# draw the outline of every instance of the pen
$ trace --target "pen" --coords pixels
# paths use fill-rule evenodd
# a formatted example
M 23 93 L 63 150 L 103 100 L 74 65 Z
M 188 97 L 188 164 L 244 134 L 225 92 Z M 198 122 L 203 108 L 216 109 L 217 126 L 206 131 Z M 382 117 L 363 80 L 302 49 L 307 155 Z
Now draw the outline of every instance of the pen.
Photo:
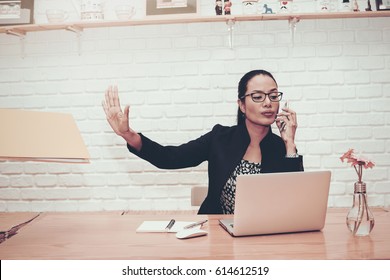
M 183 228 L 185 229 L 189 229 L 195 227 L 199 225 L 201 225 L 201 226 L 209 220 L 204 220 L 202 221 L 196 222 L 188 225 Z
M 173 219 L 172 218 L 166 227 L 165 230 L 167 231 L 171 230 L 171 229 L 175 223 L 175 220 Z

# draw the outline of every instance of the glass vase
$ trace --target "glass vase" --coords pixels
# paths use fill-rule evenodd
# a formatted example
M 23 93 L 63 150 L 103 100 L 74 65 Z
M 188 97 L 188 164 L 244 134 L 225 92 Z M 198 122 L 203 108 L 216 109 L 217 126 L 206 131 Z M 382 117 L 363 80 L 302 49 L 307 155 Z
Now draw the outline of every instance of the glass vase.
M 366 185 L 364 182 L 356 182 L 354 185 L 354 189 L 353 204 L 347 216 L 346 221 L 348 228 L 351 231 L 353 235 L 358 236 L 364 236 L 369 235 L 373 228 L 375 223 L 374 217 L 368 206 L 367 202 Z

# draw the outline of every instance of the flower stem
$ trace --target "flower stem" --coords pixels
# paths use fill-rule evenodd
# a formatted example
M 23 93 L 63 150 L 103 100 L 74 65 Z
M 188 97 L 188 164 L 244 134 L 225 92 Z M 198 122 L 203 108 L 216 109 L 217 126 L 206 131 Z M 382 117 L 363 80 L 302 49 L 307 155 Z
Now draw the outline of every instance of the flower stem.
M 362 171 L 363 173 L 362 165 L 360 164 L 358 164 L 358 169 L 355 164 L 354 167 L 354 168 L 358 176 L 358 182 L 362 182 Z

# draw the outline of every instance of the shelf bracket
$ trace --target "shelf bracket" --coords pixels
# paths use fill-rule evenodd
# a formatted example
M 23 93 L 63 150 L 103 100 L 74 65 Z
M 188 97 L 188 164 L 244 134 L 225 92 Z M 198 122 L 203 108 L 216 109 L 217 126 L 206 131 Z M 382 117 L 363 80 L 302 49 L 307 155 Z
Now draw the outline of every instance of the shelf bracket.
M 22 39 L 23 38 L 25 38 L 26 34 L 26 32 L 24 31 L 20 31 L 13 29 L 7 29 L 6 32 L 6 34 L 11 35 L 17 36 Z
M 228 19 L 226 22 L 226 23 L 228 26 L 228 31 L 229 35 L 228 33 L 229 45 L 230 49 L 233 49 L 233 33 L 235 22 L 235 20 L 233 19 Z
M 292 46 L 294 46 L 295 40 L 295 35 L 297 23 L 301 20 L 300 19 L 299 17 L 290 17 L 289 20 L 289 25 L 291 38 Z
M 6 34 L 19 37 L 20 39 L 21 57 L 24 58 L 25 58 L 25 41 L 26 33 L 27 32 L 18 30 L 12 29 L 7 29 L 6 32 Z
M 78 54 L 81 55 L 81 37 L 83 29 L 80 27 L 76 26 L 72 25 L 74 26 L 68 26 L 67 25 L 66 30 L 76 33 L 77 37 L 77 44 L 78 50 Z

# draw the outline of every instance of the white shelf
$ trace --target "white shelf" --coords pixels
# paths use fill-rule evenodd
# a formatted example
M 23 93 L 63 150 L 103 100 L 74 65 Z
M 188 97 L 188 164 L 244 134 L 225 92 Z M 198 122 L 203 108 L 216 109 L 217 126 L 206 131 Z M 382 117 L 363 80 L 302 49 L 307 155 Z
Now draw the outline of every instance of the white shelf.
M 315 19 L 326 19 L 349 18 L 363 18 L 386 17 L 390 17 L 390 11 L 373 11 L 369 12 L 344 12 L 322 13 L 282 14 L 268 14 L 246 15 L 216 16 L 190 16 L 186 15 L 178 16 L 153 16 L 142 19 L 123 21 L 100 21 L 90 22 L 86 21 L 70 22 L 64 22 L 60 24 L 38 24 L 16 25 L 0 26 L 0 33 L 3 33 L 22 36 L 29 32 L 45 31 L 52 30 L 62 30 L 81 31 L 88 28 L 97 28 L 108 27 L 127 26 L 169 24 L 189 23 L 212 22 L 224 22 L 255 21 L 278 20 L 290 20 L 294 19 L 298 20 Z

